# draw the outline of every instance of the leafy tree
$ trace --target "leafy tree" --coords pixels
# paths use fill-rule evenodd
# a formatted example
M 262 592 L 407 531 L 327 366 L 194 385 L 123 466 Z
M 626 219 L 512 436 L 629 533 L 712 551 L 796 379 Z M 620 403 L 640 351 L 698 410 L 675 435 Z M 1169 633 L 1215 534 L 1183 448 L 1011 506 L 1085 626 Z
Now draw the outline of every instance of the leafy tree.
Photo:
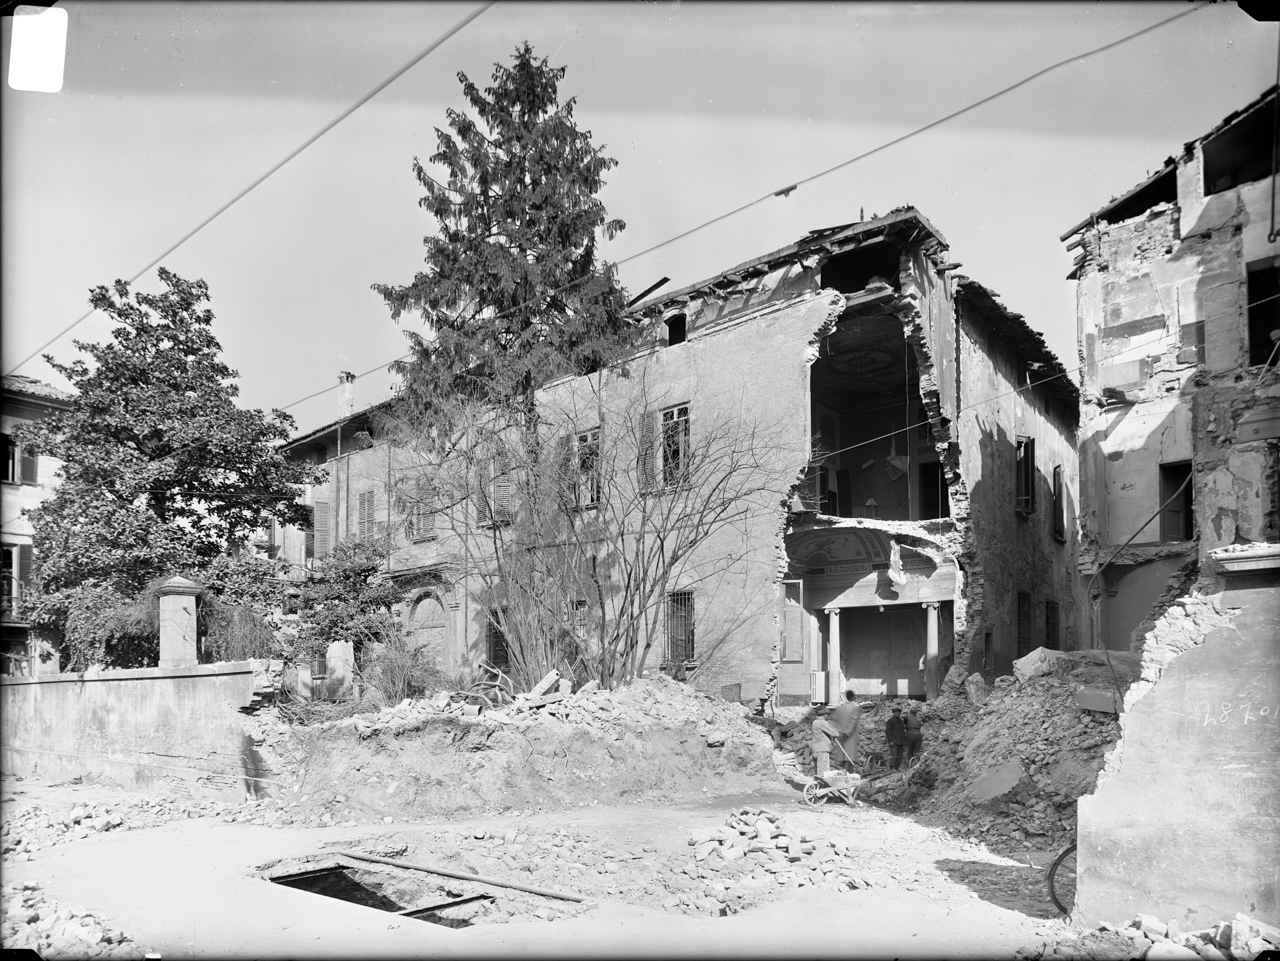
M 597 260 L 598 237 L 615 237 L 626 225 L 609 217 L 598 197 L 604 173 L 615 166 L 574 122 L 574 98 L 560 104 L 557 91 L 566 68 L 552 68 L 525 43 L 515 51 L 513 66 L 494 65 L 493 84 L 482 92 L 461 72 L 458 77 L 478 120 L 453 109 L 446 112 L 451 133 L 437 129 L 438 150 L 429 160 L 447 170 L 447 183 L 436 181 L 415 157 L 412 169 L 426 193 L 420 203 L 437 221 L 439 234 L 425 238 L 427 268 L 407 286 L 375 285 L 396 319 L 417 311 L 426 323 L 428 333 L 407 332 L 415 356 L 400 366 L 406 404 L 445 438 L 450 399 L 467 398 L 515 413 L 523 423 L 536 419 L 534 395 L 539 386 L 558 375 L 587 373 L 618 360 L 631 331 L 624 315 L 626 300 L 613 265 Z
M 80 630 L 88 606 L 74 599 L 105 590 L 126 600 L 138 596 L 153 579 L 181 572 L 197 577 L 218 556 L 238 551 L 252 531 L 273 518 L 287 524 L 306 525 L 306 509 L 297 503 L 297 486 L 321 479 L 315 468 L 285 460 L 276 447 L 289 436 L 294 423 L 288 414 L 238 408 L 237 373 L 220 360 L 205 282 L 185 280 L 161 267 L 159 275 L 168 290 L 158 294 L 132 293 L 124 281 L 91 290 L 90 303 L 118 323 L 105 344 L 74 343 L 88 358 L 65 364 L 44 358 L 76 388 L 72 407 L 24 429 L 21 441 L 61 461 L 60 482 L 53 495 L 28 514 L 33 525 L 35 591 L 27 612 L 42 632 L 85 643 L 73 662 L 92 657 L 114 662 L 104 627 Z M 82 613 L 68 622 L 73 607 Z

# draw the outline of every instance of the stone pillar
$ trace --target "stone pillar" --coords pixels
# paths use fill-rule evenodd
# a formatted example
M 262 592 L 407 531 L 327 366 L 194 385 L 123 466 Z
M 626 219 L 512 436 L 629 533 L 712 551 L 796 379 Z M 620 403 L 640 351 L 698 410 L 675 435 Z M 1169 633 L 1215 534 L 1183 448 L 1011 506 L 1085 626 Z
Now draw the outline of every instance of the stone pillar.
M 197 599 L 203 590 L 202 586 L 180 576 L 175 576 L 159 587 L 159 619 L 160 647 L 159 664 L 160 668 L 188 666 L 198 664 L 196 607 Z
M 839 704 L 843 699 L 842 689 L 840 620 L 838 607 L 825 610 L 828 617 L 828 704 Z
M 937 697 L 939 693 L 939 625 L 938 602 L 927 602 L 922 605 L 927 611 L 927 629 L 924 678 L 926 699 L 931 700 Z

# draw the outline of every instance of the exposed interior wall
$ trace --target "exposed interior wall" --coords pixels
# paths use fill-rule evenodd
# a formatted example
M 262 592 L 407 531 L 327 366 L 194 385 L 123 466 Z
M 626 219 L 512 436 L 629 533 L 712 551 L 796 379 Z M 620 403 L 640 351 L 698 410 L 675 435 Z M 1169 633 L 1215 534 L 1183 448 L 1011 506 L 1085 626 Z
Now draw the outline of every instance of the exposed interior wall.
M 236 803 L 251 794 L 274 793 L 275 786 L 237 712 L 251 704 L 255 694 L 255 662 L 238 662 L 186 667 L 102 671 L 0 680 L 0 710 L 5 732 L 0 751 L 5 773 L 59 780 L 91 774 L 108 775 L 127 786 L 145 790 L 162 788 Z

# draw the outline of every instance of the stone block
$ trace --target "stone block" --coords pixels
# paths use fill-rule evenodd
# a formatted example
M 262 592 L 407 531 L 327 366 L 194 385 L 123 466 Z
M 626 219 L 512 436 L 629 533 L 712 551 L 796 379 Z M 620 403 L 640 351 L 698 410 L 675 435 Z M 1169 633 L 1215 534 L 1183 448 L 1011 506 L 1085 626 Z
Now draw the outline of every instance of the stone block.
M 1077 706 L 1085 710 L 1118 714 L 1116 694 L 1114 690 L 1085 687 L 1079 687 L 1076 692 L 1075 698 Z
M 1182 945 L 1169 941 L 1163 941 L 1152 946 L 1145 956 L 1148 959 L 1162 959 L 1162 961 L 1199 961 L 1199 955 L 1193 950 Z

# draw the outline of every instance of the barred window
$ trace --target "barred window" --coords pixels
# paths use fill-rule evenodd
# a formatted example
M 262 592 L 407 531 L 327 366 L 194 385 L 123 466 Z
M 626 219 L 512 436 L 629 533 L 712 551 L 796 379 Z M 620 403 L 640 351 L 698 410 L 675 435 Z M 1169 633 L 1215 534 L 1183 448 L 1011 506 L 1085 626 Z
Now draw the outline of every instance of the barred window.
M 695 659 L 695 638 L 694 593 L 686 590 L 669 593 L 667 597 L 666 635 L 667 643 L 667 660 L 672 663 L 681 663 Z

